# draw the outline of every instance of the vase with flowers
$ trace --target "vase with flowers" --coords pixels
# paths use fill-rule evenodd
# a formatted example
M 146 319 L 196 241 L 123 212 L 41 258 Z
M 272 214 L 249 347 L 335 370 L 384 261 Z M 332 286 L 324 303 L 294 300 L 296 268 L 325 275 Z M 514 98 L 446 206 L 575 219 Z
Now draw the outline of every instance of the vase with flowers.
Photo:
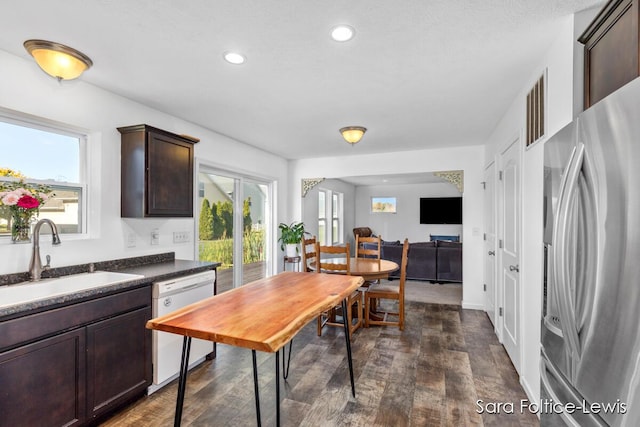
M 51 188 L 45 185 L 37 184 L 29 184 L 22 180 L 18 181 L 0 183 L 0 208 L 4 213 L 8 212 L 8 217 L 10 225 L 12 242 L 16 243 L 27 242 L 31 242 L 31 226 L 38 215 L 40 207 L 48 200 L 51 194 Z

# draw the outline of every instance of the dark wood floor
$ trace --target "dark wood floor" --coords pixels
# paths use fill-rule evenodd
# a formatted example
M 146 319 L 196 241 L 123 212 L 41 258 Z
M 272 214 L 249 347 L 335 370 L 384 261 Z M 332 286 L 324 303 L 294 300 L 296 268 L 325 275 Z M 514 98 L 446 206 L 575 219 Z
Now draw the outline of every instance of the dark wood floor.
M 282 425 L 291 426 L 538 426 L 535 415 L 519 413 L 520 400 L 526 398 L 510 360 L 497 340 L 486 314 L 482 311 L 462 310 L 459 306 L 407 302 L 407 328 L 402 332 L 393 327 L 373 327 L 356 331 L 352 340 L 356 386 L 356 398 L 351 397 L 343 331 L 338 328 L 326 328 L 322 337 L 316 337 L 314 321 L 308 325 L 295 337 L 289 379 L 282 385 Z M 256 426 L 250 351 L 218 344 L 218 358 L 194 369 L 189 376 L 182 426 Z M 172 426 L 177 388 L 175 382 L 150 396 L 144 397 L 101 425 L 107 426 Z M 275 355 L 258 353 L 262 416 L 265 427 L 275 425 Z M 512 402 L 515 414 L 478 414 L 478 399 L 488 402 Z

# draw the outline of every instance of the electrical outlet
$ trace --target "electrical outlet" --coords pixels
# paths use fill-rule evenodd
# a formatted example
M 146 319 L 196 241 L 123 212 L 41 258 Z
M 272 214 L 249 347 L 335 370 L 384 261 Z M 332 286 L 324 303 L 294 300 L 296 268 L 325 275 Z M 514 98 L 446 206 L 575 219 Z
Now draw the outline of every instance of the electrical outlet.
M 135 233 L 130 232 L 127 236 L 126 246 L 130 248 L 135 247 L 136 245 L 136 237 Z
M 151 245 L 159 245 L 159 229 L 156 228 L 151 231 Z
M 175 231 L 177 232 L 173 232 L 173 242 L 176 243 L 185 243 L 190 241 L 190 233 L 187 231 Z

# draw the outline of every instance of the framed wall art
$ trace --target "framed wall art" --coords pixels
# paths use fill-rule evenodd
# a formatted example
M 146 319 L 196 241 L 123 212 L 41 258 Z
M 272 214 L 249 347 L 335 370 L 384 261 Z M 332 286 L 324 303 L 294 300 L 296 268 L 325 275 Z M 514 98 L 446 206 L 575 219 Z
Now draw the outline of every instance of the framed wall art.
M 397 202 L 396 197 L 371 197 L 371 213 L 391 213 L 395 214 L 397 211 Z

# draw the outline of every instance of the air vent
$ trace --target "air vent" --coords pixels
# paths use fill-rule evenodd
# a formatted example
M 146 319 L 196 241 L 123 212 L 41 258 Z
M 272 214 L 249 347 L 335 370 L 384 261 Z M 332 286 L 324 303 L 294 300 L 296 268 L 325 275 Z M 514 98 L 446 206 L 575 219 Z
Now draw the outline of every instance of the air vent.
M 531 89 L 528 94 L 526 100 L 526 127 L 527 131 L 526 140 L 526 145 L 528 146 L 540 139 L 545 134 L 545 74 L 543 74 Z

